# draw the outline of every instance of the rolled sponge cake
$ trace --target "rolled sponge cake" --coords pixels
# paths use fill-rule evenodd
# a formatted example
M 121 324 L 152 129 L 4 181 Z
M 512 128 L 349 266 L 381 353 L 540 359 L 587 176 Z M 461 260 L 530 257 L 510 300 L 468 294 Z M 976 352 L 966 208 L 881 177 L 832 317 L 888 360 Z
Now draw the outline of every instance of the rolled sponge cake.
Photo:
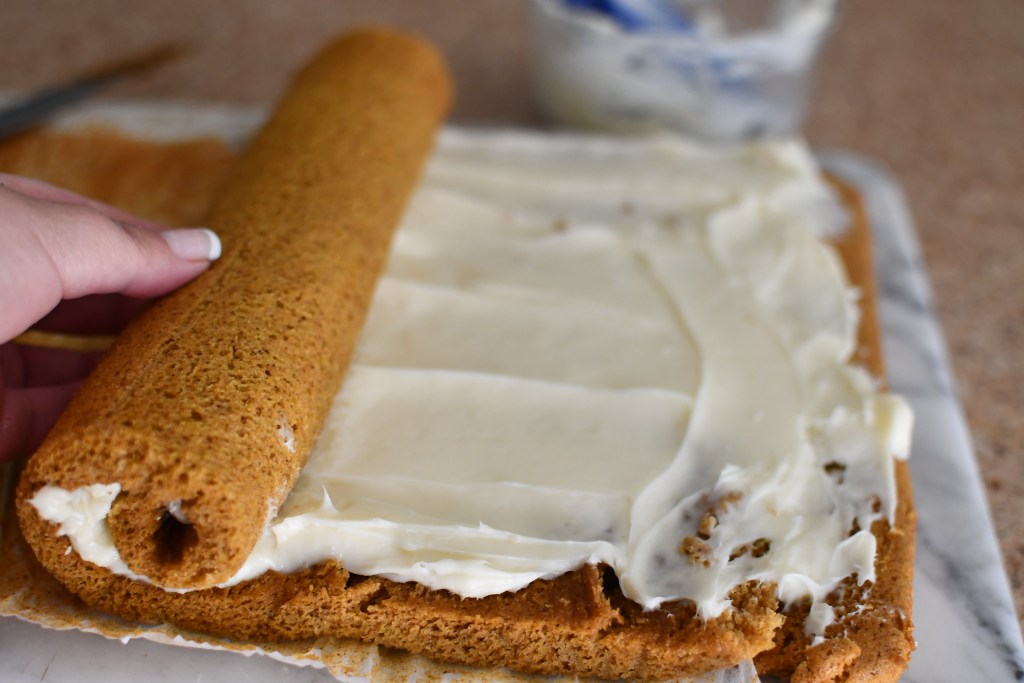
M 418 39 L 379 29 L 364 29 L 333 42 L 302 71 L 268 123 L 251 144 L 209 216 L 209 225 L 222 237 L 224 256 L 198 279 L 156 304 L 130 326 L 73 400 L 41 448 L 30 459 L 20 481 L 18 514 L 27 539 L 40 557 L 51 551 L 56 532 L 26 501 L 47 484 L 70 489 L 100 482 L 122 486 L 108 521 L 119 553 L 131 571 L 168 588 L 203 588 L 228 580 L 245 560 L 277 506 L 283 502 L 307 456 L 346 369 L 394 232 L 451 98 L 450 80 L 439 54 Z

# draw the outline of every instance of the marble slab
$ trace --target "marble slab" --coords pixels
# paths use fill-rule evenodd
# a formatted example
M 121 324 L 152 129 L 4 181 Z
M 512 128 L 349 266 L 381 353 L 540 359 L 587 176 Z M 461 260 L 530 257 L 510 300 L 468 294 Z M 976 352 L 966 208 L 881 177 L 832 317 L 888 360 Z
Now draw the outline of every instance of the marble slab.
M 865 198 L 874 234 L 881 297 L 880 312 L 891 386 L 911 401 L 917 416 L 911 468 L 919 517 L 914 616 L 918 649 L 903 681 L 917 683 L 1024 680 L 1024 650 L 963 413 L 957 397 L 944 341 L 934 313 L 926 272 L 909 212 L 898 184 L 873 162 L 846 152 L 821 152 L 823 164 L 858 187 Z M 124 643 L 77 631 L 53 631 L 9 617 L 0 617 L 0 682 L 19 683 L 40 681 L 92 683 L 236 681 L 299 683 L 335 680 L 324 670 L 286 665 L 267 657 L 176 647 L 138 639 Z M 160 130 L 161 118 L 182 122 L 181 112 L 167 117 L 142 108 L 101 112 L 101 119 L 125 124 L 137 134 Z M 218 112 L 213 118 L 199 117 L 204 126 L 213 120 L 213 132 L 238 141 L 260 118 L 258 112 Z

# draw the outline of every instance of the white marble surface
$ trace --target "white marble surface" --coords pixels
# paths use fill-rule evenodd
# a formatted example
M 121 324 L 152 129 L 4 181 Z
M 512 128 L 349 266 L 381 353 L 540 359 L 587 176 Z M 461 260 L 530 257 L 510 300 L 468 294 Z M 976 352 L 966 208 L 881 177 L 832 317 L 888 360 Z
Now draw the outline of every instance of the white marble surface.
M 907 396 L 918 414 L 911 468 L 919 516 L 914 616 L 918 649 L 903 681 L 918 683 L 1024 680 L 1024 650 L 961 407 L 957 399 L 945 345 L 933 311 L 927 278 L 913 226 L 898 184 L 869 161 L 841 151 L 821 154 L 827 166 L 857 185 L 865 196 L 874 231 L 881 300 L 880 310 L 890 380 L 894 389 Z M 52 631 L 8 617 L 0 617 L 0 682 L 23 683 L 40 681 L 90 683 L 238 681 L 296 683 L 334 680 L 324 670 L 289 666 L 265 657 L 182 648 L 138 640 L 126 644 L 75 631 Z M 218 111 L 214 131 L 238 140 L 239 128 L 248 129 L 260 118 L 247 109 L 236 118 Z M 103 120 L 138 121 L 138 110 L 103 112 Z M 241 127 L 226 131 L 223 126 L 241 122 Z

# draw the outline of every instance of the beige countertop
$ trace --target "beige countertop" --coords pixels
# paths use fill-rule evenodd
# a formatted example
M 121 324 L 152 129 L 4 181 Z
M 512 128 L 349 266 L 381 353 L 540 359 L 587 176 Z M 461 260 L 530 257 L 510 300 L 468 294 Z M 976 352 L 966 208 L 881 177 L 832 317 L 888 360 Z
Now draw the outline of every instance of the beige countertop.
M 881 161 L 903 184 L 918 228 L 1019 615 L 1024 615 L 1024 3 L 1013 0 L 894 2 L 888 0 L 847 0 L 840 28 L 826 51 L 806 133 L 814 145 L 855 151 Z M 58 82 L 79 70 L 169 40 L 188 42 L 189 54 L 154 74 L 111 90 L 109 96 L 252 104 L 270 104 L 287 84 L 291 73 L 329 37 L 354 24 L 373 22 L 405 27 L 433 38 L 449 56 L 458 85 L 455 121 L 491 124 L 536 125 L 541 122 L 529 98 L 527 12 L 524 0 L 296 0 L 288 2 L 121 0 L 2 0 L 0 16 L 0 89 L 29 89 Z

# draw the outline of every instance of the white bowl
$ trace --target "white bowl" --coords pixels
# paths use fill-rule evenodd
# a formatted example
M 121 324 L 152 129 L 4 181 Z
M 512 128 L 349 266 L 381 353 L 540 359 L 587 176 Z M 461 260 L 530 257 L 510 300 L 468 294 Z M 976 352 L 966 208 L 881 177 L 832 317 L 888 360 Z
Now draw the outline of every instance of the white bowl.
M 715 25 L 714 9 L 729 3 L 698 3 L 712 19 L 690 31 L 628 31 L 604 14 L 567 6 L 562 0 L 532 0 L 532 14 L 534 37 L 534 84 L 539 106 L 553 120 L 570 126 L 629 133 L 671 129 L 706 141 L 727 142 L 790 135 L 798 131 L 804 120 L 815 62 L 836 18 L 838 0 L 756 0 L 770 9 L 764 25 L 734 33 Z

